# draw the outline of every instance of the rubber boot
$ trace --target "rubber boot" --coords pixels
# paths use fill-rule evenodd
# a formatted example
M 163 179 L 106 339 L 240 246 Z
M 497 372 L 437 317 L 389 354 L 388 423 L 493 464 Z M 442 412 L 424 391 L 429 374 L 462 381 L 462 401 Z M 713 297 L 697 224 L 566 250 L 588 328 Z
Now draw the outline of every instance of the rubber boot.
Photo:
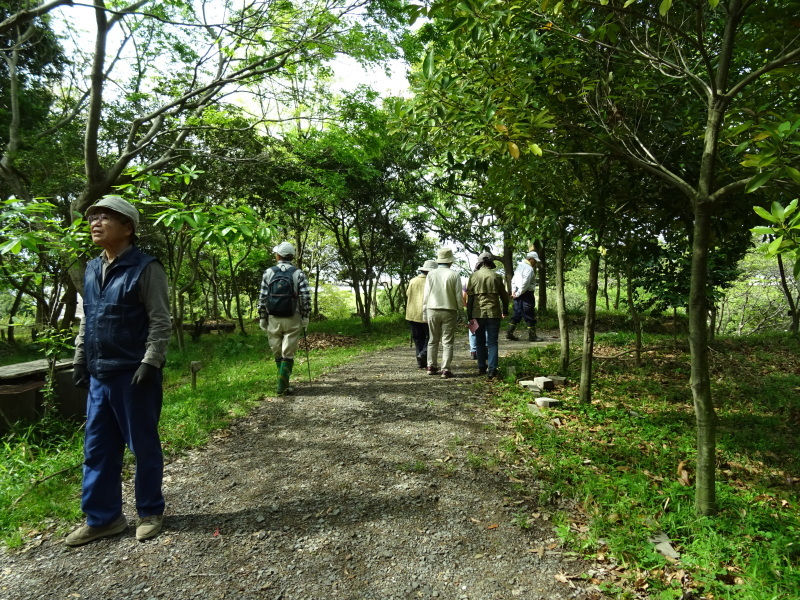
M 289 395 L 294 393 L 294 389 L 289 383 L 292 373 L 293 369 L 294 361 L 293 359 L 284 359 L 283 364 L 285 373 L 286 383 L 286 387 L 283 394 Z
M 514 332 L 517 326 L 516 324 L 509 324 L 508 331 L 507 329 L 506 335 L 506 339 L 514 341 L 519 341 L 519 338 L 514 335 Z
M 286 392 L 288 386 L 290 370 L 287 365 L 287 361 L 281 360 L 279 364 L 276 394 L 279 396 L 283 396 Z
M 528 341 L 533 342 L 542 341 L 542 338 L 537 337 L 536 329 L 536 325 L 531 325 L 528 329 Z

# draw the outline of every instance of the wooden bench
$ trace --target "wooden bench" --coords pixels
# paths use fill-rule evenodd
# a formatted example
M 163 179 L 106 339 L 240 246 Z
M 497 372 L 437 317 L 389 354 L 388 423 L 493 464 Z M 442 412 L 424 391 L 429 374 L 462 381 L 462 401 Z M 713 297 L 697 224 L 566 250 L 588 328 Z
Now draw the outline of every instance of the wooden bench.
M 32 421 L 42 414 L 44 398 L 40 389 L 45 386 L 49 365 L 46 359 L 0 366 L 0 432 L 5 431 L 16 421 Z M 86 398 L 87 390 L 83 388 L 76 388 L 72 382 L 73 359 L 64 359 L 56 362 L 54 388 L 56 409 L 63 418 L 80 418 L 85 416 Z
M 197 340 L 204 333 L 209 333 L 213 331 L 218 331 L 226 333 L 233 333 L 236 328 L 236 323 L 218 322 L 207 323 L 203 321 L 196 321 L 193 323 L 183 323 L 183 330 L 191 332 L 192 339 Z

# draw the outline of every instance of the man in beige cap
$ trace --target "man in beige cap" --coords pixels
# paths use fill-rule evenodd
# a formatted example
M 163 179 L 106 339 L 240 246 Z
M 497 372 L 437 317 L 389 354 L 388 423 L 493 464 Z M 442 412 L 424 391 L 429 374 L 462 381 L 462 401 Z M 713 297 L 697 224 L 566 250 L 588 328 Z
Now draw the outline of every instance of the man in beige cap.
M 171 331 L 166 272 L 160 262 L 134 246 L 139 222 L 139 211 L 120 196 L 106 196 L 86 210 L 92 241 L 104 251 L 88 263 L 85 274 L 83 300 L 84 314 L 75 343 L 73 380 L 75 385 L 88 388 L 84 451 L 82 509 L 86 516 L 86 524 L 69 534 L 64 542 L 69 546 L 79 546 L 100 538 L 117 534 L 128 528 L 122 508 L 121 477 L 125 447 L 129 448 L 136 458 L 135 498 L 138 517 L 136 537 L 141 541 L 155 537 L 161 529 L 165 504 L 162 492 L 163 457 L 158 430 L 163 398 L 162 371 Z
M 411 337 L 415 347 L 418 368 L 423 369 L 427 368 L 427 349 L 429 338 L 429 325 L 423 318 L 423 299 L 425 283 L 429 272 L 438 268 L 435 260 L 426 260 L 419 270 L 419 275 L 410 281 L 407 289 L 406 318 L 411 330 Z
M 454 260 L 452 250 L 448 248 L 440 248 L 437 252 L 437 269 L 430 272 L 426 279 L 423 297 L 423 319 L 427 321 L 429 326 L 428 359 L 427 373 L 434 376 L 440 372 L 437 363 L 440 342 L 442 347 L 441 377 L 447 379 L 454 376 L 450 368 L 452 360 L 456 327 L 462 303 L 462 288 L 459 275 L 450 268 Z
M 292 265 L 295 255 L 295 248 L 290 242 L 282 242 L 273 248 L 277 264 L 265 270 L 262 279 L 259 300 L 260 327 L 267 333 L 269 344 L 274 356 L 278 372 L 276 394 L 280 396 L 293 393 L 293 388 L 289 384 L 300 336 L 308 326 L 311 309 L 311 298 L 307 277 L 300 269 Z

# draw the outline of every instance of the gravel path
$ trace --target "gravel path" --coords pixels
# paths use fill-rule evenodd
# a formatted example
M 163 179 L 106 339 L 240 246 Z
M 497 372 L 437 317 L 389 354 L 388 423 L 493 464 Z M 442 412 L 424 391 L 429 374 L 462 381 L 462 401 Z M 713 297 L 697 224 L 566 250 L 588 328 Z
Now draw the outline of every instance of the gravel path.
M 165 475 L 166 515 L 162 535 L 145 543 L 136 542 L 132 526 L 126 533 L 73 549 L 64 546 L 62 537 L 45 537 L 22 552 L 0 554 L 0 599 L 144 599 L 409 599 L 413 598 L 474 599 L 593 599 L 601 596 L 581 580 L 569 579 L 592 568 L 562 550 L 549 522 L 539 518 L 526 530 L 515 524 L 515 514 L 547 513 L 548 508 L 535 506 L 535 490 L 527 497 L 511 491 L 508 474 L 479 465 L 479 457 L 495 453 L 499 439 L 511 432 L 491 412 L 465 344 L 458 348 L 454 379 L 443 380 L 416 369 L 412 349 L 398 348 L 368 355 L 309 384 L 301 380 L 295 397 L 265 398 L 252 413 L 218 434 L 207 447 L 190 453 L 167 465 Z M 125 483 L 126 515 L 134 520 L 130 482 Z M 520 349 L 529 344 L 521 342 L 505 346 Z M 295 371 L 300 376 L 304 366 L 299 360 Z

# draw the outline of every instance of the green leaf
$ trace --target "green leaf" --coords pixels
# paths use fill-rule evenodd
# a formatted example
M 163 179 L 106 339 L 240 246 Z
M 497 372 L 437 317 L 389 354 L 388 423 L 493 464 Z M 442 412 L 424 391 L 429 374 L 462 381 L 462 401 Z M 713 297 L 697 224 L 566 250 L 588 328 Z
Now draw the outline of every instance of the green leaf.
M 672 5 L 672 0 L 662 0 L 662 1 L 659 8 L 659 12 L 661 16 L 665 16 L 670 9 Z
M 0 256 L 9 253 L 16 254 L 21 250 L 22 245 L 20 239 L 13 239 L 8 241 L 0 246 Z
M 765 209 L 759 206 L 754 206 L 753 208 L 756 213 L 764 219 L 771 222 L 777 223 L 778 221 L 774 218 L 772 214 Z
M 793 273 L 795 280 L 796 280 L 800 279 L 800 253 L 798 253 L 798 257 L 797 258 L 793 269 Z
M 750 229 L 750 231 L 757 235 L 772 235 L 776 232 L 770 227 L 764 226 L 758 226 Z
M 778 202 L 776 201 L 771 204 L 771 214 L 775 217 L 777 222 L 783 221 L 785 217 L 785 212 L 783 206 Z
M 432 79 L 434 72 L 434 49 L 432 48 L 426 56 L 423 63 L 423 70 L 424 76 L 428 79 Z
M 453 20 L 445 31 L 450 32 L 460 28 L 464 25 L 469 22 L 470 19 L 467 17 L 460 17 Z
M 774 173 L 772 172 L 765 172 L 757 175 L 750 179 L 745 191 L 746 193 L 750 193 L 756 190 L 768 182 L 772 177 Z
M 715 9 L 718 5 L 720 0 L 709 0 L 709 6 L 713 9 Z
M 779 236 L 769 244 L 768 249 L 769 254 L 776 254 L 778 251 L 783 241 L 783 236 Z
M 791 179 L 797 183 L 800 183 L 800 170 L 790 166 L 785 167 L 787 173 Z

